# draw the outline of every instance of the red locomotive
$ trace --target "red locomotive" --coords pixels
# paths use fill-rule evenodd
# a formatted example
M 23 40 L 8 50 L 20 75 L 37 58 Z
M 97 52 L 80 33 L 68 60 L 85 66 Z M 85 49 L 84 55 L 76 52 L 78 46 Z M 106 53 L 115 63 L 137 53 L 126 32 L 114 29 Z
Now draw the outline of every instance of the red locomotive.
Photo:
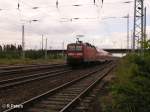
M 69 65 L 80 64 L 88 62 L 88 63 L 91 62 L 105 61 L 106 60 L 111 56 L 111 54 L 103 50 L 99 51 L 97 51 L 96 47 L 88 43 L 82 43 L 82 41 L 78 41 L 75 43 L 68 44 L 67 49 L 67 62 Z

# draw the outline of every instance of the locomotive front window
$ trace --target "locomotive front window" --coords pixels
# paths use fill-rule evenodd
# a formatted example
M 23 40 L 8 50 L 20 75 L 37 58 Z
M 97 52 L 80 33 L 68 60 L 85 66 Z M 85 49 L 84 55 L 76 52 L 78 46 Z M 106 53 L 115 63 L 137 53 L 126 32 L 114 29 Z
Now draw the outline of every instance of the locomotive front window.
M 82 46 L 76 46 L 76 51 L 82 51 Z
M 68 50 L 70 51 L 74 51 L 75 50 L 75 46 L 68 46 Z
M 68 46 L 68 51 L 82 51 L 82 46 L 76 45 L 72 45 Z

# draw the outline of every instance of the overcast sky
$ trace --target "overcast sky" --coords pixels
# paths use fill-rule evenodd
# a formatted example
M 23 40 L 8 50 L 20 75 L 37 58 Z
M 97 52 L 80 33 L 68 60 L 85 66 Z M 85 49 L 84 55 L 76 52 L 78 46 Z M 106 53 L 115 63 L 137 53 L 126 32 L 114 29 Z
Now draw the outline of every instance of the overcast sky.
M 55 49 L 60 49 L 66 46 L 68 43 L 76 41 L 76 35 L 85 35 L 80 39 L 86 42 L 89 42 L 95 45 L 99 48 L 126 48 L 126 18 L 120 18 L 126 16 L 129 12 L 130 16 L 130 30 L 134 29 L 133 28 L 133 9 L 134 3 L 132 2 L 128 4 L 122 3 L 130 0 L 104 0 L 103 7 L 101 1 L 102 0 L 96 0 L 95 6 L 92 0 L 58 0 L 58 9 L 56 6 L 56 0 L 0 0 L 0 44 L 8 44 L 12 43 L 21 44 L 21 27 L 23 23 L 25 26 L 25 40 L 26 44 L 25 45 L 26 49 L 37 49 L 41 48 L 41 38 L 43 33 L 44 39 L 48 37 L 48 48 Z M 147 7 L 147 25 L 148 34 L 150 34 L 150 0 L 145 0 L 145 4 Z M 39 20 L 35 22 L 30 20 Z M 116 17 L 115 19 L 108 17 Z M 18 6 L 19 3 L 19 8 Z

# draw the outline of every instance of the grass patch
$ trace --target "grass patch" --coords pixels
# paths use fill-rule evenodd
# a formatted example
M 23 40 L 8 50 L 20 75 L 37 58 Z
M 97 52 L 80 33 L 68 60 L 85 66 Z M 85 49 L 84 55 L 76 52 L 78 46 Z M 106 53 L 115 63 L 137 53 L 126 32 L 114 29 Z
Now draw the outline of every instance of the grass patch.
M 63 63 L 66 61 L 63 59 L 45 59 L 47 60 L 43 59 L 35 59 L 37 60 L 33 59 L 0 59 L 0 65 L 14 65 L 29 64 L 54 64 L 59 63 Z

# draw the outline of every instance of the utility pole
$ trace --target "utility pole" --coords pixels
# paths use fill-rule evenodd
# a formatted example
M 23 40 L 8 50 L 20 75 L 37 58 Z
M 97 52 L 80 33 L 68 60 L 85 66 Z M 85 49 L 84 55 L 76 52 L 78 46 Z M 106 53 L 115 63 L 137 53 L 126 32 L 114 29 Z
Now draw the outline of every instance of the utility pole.
M 25 56 L 25 28 L 23 23 L 22 28 L 22 57 L 24 60 Z M 25 21 L 31 23 L 32 21 L 35 22 L 39 20 L 28 20 L 30 21 Z M 18 9 L 19 11 L 19 6 Z M 19 2 L 18 1 L 18 3 L 19 3 Z
M 65 51 L 64 44 L 64 40 L 62 43 L 62 56 L 64 56 L 64 49 Z
M 22 57 L 24 60 L 25 56 L 25 45 L 24 32 L 24 25 L 22 25 Z
M 44 46 L 43 41 L 44 43 L 43 38 L 43 33 L 42 36 L 42 52 L 43 50 L 43 44 Z
M 45 59 L 47 59 L 47 39 L 46 37 L 45 44 Z
M 130 36 L 132 37 L 130 38 L 131 40 L 130 39 L 131 43 L 130 45 L 131 45 L 132 52 L 133 50 L 133 37 L 132 39 L 133 35 L 133 30 L 129 31 L 131 32 Z
M 132 49 L 134 53 L 136 48 L 137 50 L 139 47 L 142 52 L 143 49 L 143 45 L 144 35 L 143 30 L 144 32 L 143 27 L 143 20 L 144 22 L 143 15 L 144 17 L 143 8 L 144 0 L 134 0 L 134 24 L 133 39 L 133 48 Z M 140 44 L 141 41 L 142 44 Z
M 127 52 L 129 52 L 129 13 L 127 16 Z

